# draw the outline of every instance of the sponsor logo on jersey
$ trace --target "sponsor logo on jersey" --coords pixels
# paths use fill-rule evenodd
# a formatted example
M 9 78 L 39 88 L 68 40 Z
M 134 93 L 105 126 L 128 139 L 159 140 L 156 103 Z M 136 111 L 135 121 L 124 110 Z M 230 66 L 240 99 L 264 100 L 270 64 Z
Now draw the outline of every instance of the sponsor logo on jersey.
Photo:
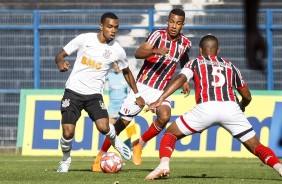
M 86 65 L 90 67 L 91 68 L 95 68 L 93 69 L 100 70 L 101 68 L 102 63 L 101 65 L 101 63 L 94 60 L 86 57 L 87 56 L 83 56 L 81 62 L 83 65 Z
M 144 75 L 142 78 L 143 82 L 144 81 L 149 77 L 146 75 Z

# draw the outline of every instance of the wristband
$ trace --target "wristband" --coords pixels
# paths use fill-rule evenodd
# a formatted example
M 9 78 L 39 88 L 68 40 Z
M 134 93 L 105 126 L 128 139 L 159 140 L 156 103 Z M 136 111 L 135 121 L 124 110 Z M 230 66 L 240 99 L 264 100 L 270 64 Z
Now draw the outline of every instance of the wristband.
M 135 98 L 137 98 L 141 96 L 139 92 L 135 94 Z

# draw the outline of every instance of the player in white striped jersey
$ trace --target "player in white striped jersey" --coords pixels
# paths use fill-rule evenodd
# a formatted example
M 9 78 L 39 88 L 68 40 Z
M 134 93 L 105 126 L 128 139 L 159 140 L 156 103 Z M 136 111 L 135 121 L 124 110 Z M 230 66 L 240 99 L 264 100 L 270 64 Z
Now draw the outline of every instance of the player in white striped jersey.
M 62 101 L 61 111 L 62 115 L 62 125 L 63 133 L 60 141 L 63 154 L 63 158 L 59 165 L 58 172 L 68 172 L 71 162 L 70 152 L 72 148 L 72 143 L 75 131 L 76 123 L 80 116 L 83 108 L 95 124 L 98 130 L 105 135 L 111 140 L 111 144 L 116 148 L 125 159 L 130 160 L 131 156 L 130 149 L 117 137 L 113 125 L 109 124 L 108 112 L 104 104 L 102 95 L 105 81 L 105 79 L 113 63 L 116 62 L 122 71 L 124 76 L 134 93 L 138 93 L 134 77 L 131 73 L 125 51 L 114 39 L 118 30 L 119 25 L 118 18 L 115 14 L 109 12 L 101 15 L 100 29 L 100 33 L 87 33 L 79 35 L 68 43 L 56 56 L 55 60 L 58 67 L 59 71 L 63 72 L 68 71 L 70 65 L 69 62 L 65 60 L 65 57 L 75 52 L 78 53 L 70 75 L 67 81 L 64 95 Z M 136 98 L 136 102 L 142 109 L 145 103 L 141 96 Z

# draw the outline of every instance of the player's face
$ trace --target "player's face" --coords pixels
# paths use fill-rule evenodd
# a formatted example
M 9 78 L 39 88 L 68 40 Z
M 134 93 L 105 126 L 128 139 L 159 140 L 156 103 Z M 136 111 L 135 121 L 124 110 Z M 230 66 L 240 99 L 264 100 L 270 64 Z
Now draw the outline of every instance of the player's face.
M 114 61 L 113 68 L 115 72 L 115 73 L 119 73 L 121 71 L 118 66 L 119 65 L 115 62 Z
M 177 15 L 173 14 L 170 14 L 169 19 L 167 21 L 168 28 L 168 32 L 170 36 L 170 37 L 174 39 L 174 38 L 178 37 L 181 31 L 183 26 L 184 26 L 184 17 L 182 16 Z
M 104 23 L 100 25 L 101 29 L 102 29 L 103 35 L 105 38 L 107 42 L 111 41 L 115 38 L 116 34 L 118 31 L 119 24 L 118 19 L 114 19 L 106 18 Z

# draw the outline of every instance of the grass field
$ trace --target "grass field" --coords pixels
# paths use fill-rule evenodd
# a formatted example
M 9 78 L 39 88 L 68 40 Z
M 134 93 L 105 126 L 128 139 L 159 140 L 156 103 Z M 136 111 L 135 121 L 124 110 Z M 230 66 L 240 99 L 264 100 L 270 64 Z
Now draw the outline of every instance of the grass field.
M 135 184 L 144 183 L 144 180 L 145 176 L 156 167 L 159 162 L 158 158 L 144 158 L 142 166 L 138 167 L 127 161 L 120 173 L 116 174 L 94 173 L 90 172 L 90 167 L 93 159 L 90 157 L 73 157 L 71 168 L 69 173 L 57 173 L 56 171 L 60 157 L 32 157 L 12 155 L 0 155 L 0 183 L 3 184 L 9 183 L 28 184 L 50 183 L 51 184 L 71 184 L 75 183 L 82 184 L 111 184 L 115 183 L 124 184 Z M 145 182 L 156 184 L 162 183 L 175 184 L 248 184 L 275 184 L 282 183 L 282 177 L 279 176 L 278 173 L 268 166 L 263 164 L 257 159 L 220 158 L 172 158 L 171 165 L 171 175 L 169 179 L 162 179 Z

